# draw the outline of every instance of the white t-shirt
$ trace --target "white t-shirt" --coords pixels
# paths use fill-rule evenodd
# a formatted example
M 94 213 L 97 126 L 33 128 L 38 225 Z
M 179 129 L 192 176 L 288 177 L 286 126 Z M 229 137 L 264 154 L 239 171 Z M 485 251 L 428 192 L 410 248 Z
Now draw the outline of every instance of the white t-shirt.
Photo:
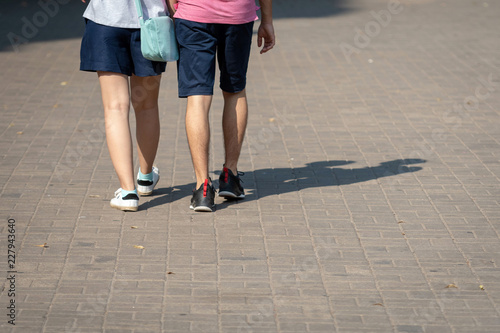
M 96 23 L 108 26 L 126 28 L 140 28 L 135 0 L 91 0 L 82 16 Z M 151 17 L 166 16 L 168 12 L 164 0 L 140 0 L 142 7 L 144 21 Z

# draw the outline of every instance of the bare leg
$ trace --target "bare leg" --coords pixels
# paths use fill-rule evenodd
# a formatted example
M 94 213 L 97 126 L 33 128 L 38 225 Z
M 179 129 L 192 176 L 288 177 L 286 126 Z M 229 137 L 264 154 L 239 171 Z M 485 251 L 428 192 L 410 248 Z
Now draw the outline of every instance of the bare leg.
M 224 139 L 225 153 L 225 166 L 229 169 L 236 175 L 237 173 L 237 165 L 239 158 L 247 124 L 248 113 L 248 109 L 246 95 L 246 90 L 236 93 L 223 92 L 224 102 L 223 118 L 222 122 Z
M 160 136 L 160 129 L 158 103 L 158 99 L 161 76 L 139 77 L 133 75 L 130 80 L 131 86 L 131 98 L 135 113 L 136 119 L 136 131 L 138 154 L 140 167 L 142 174 L 147 174 L 151 172 L 156 155 Z
M 197 182 L 196 189 L 208 178 L 209 142 L 210 138 L 209 113 L 210 107 L 212 100 L 212 96 L 208 95 L 197 95 L 187 97 L 186 126 L 186 131 L 196 178 Z
M 119 179 L 120 183 L 122 189 L 130 191 L 135 190 L 135 184 L 133 175 L 132 144 L 129 123 L 129 112 L 130 106 L 128 77 L 122 74 L 107 72 L 98 72 L 104 109 L 106 136 L 109 151 L 112 162 Z

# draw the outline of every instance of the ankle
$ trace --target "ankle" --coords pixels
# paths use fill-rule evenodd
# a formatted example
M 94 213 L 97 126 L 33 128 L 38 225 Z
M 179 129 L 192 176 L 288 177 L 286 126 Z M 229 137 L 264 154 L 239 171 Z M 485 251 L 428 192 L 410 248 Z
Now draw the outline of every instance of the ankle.
M 144 175 L 139 167 L 138 179 L 140 180 L 153 181 L 153 171 L 151 170 L 152 171 Z
M 228 169 L 235 175 L 237 175 L 237 165 L 235 164 L 231 164 L 225 163 L 223 166 Z
M 196 189 L 198 189 L 200 186 L 205 184 L 205 181 L 208 181 L 208 185 L 212 185 L 212 181 L 211 181 L 210 177 L 208 177 L 204 179 L 197 179 Z
M 138 196 L 137 190 L 135 188 L 132 190 L 126 190 L 122 189 L 121 192 L 122 199 L 123 197 L 124 199 L 127 195 L 131 194 L 137 196 Z

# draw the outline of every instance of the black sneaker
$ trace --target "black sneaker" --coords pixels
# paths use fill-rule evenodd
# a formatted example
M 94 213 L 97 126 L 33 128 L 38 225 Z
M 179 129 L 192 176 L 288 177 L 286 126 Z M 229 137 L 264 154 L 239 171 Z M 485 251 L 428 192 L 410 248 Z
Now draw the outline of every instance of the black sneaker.
M 222 172 L 219 178 L 219 196 L 228 199 L 241 199 L 245 198 L 245 194 L 241 182 L 240 176 L 245 174 L 242 172 L 237 172 L 236 177 L 229 168 L 224 167 Z
M 196 190 L 193 191 L 193 195 L 191 201 L 190 209 L 199 212 L 212 212 L 215 206 L 214 201 L 215 195 L 215 191 L 212 185 L 210 184 L 207 178 L 204 183 Z

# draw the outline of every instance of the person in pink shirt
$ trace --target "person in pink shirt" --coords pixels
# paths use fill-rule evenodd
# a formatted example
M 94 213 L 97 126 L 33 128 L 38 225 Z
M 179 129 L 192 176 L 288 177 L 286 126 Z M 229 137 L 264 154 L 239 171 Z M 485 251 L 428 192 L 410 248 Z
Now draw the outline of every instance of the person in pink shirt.
M 187 99 L 186 122 L 186 131 L 196 178 L 196 187 L 193 192 L 190 208 L 196 211 L 214 211 L 215 193 L 208 171 L 210 130 L 209 121 L 209 112 L 212 100 L 215 74 L 215 62 L 217 58 L 220 72 L 220 87 L 223 93 L 224 103 L 222 122 L 225 153 L 225 160 L 219 180 L 219 196 L 229 199 L 243 199 L 245 196 L 237 166 L 247 124 L 248 107 L 245 86 L 254 21 L 258 19 L 256 12 L 258 8 L 253 0 L 168 0 L 169 12 L 174 14 L 176 34 L 179 47 L 178 75 L 179 97 Z M 272 19 L 272 0 L 259 0 L 262 17 L 257 36 L 258 47 L 262 47 L 261 54 L 271 50 L 275 44 L 275 37 Z

